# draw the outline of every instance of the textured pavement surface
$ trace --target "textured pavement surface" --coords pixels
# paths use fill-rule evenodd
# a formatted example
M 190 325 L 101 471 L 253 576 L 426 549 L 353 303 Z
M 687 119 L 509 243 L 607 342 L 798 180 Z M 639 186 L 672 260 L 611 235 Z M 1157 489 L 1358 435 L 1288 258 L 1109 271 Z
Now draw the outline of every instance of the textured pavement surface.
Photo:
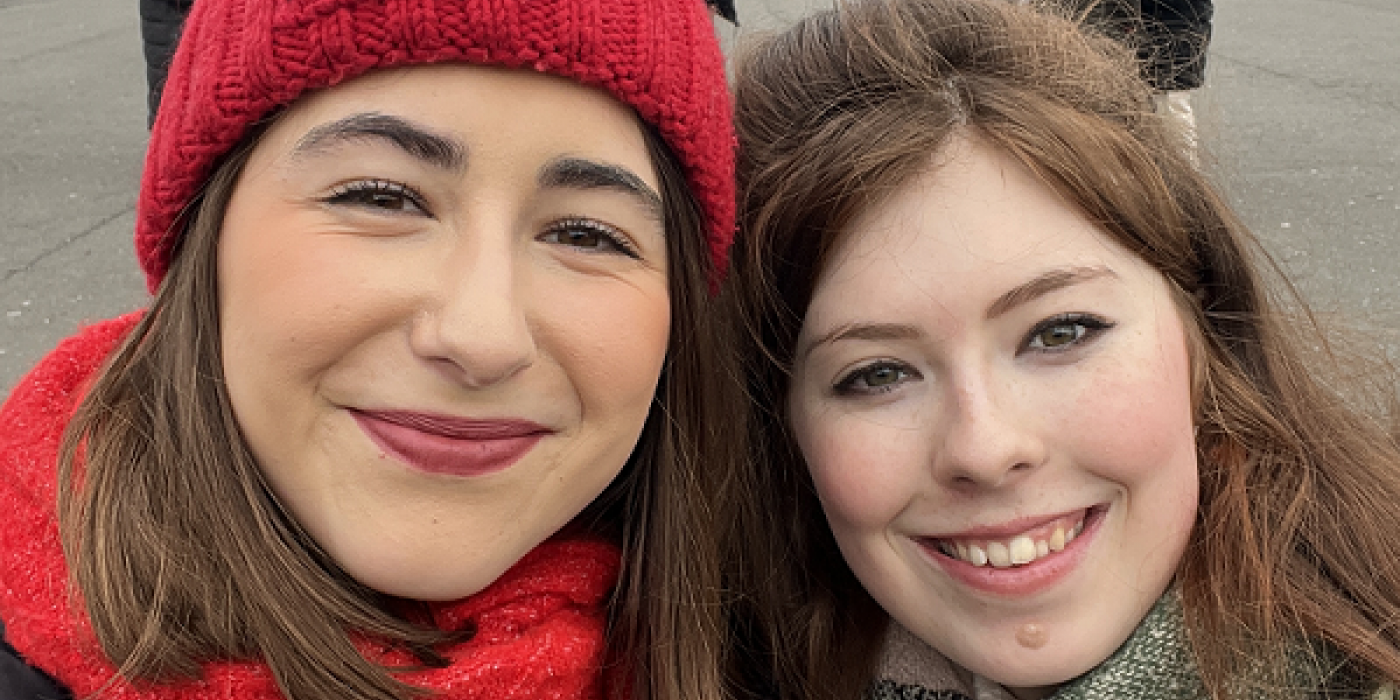
M 1400 346 L 1400 296 L 1395 288 L 1400 262 L 1400 4 L 1395 0 L 1217 0 L 1216 34 L 1210 51 L 1208 86 L 1195 97 L 1208 164 L 1228 196 L 1320 312 L 1371 328 L 1393 350 Z M 0 0 L 0 289 L 0 396 L 46 351 L 81 324 L 142 306 L 147 298 L 131 246 L 135 198 L 145 143 L 144 75 L 135 0 Z M 742 29 L 721 28 L 727 46 L 794 19 L 820 3 L 791 0 L 738 0 Z

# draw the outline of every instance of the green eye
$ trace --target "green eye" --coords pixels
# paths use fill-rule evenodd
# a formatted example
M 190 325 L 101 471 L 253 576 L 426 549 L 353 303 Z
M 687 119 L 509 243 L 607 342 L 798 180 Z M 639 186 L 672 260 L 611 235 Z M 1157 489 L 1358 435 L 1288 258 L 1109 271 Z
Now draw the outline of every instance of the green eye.
M 1055 348 L 1071 344 L 1084 336 L 1087 330 L 1084 326 L 1077 324 L 1059 324 L 1039 331 L 1032 339 L 1032 347 Z
M 1023 346 L 1029 350 L 1044 352 L 1066 351 L 1082 343 L 1092 339 L 1100 333 L 1113 327 L 1113 323 L 1092 315 L 1075 313 L 1059 315 L 1045 320 L 1032 329 L 1025 339 Z
M 886 360 L 882 360 L 853 371 L 838 381 L 832 390 L 839 396 L 852 396 L 876 394 L 894 390 L 903 384 L 920 378 L 919 373 L 911 367 L 902 363 Z
M 899 368 L 888 366 L 878 366 L 870 370 L 863 375 L 864 384 L 868 387 L 875 388 L 892 385 L 898 382 L 905 376 L 905 372 Z

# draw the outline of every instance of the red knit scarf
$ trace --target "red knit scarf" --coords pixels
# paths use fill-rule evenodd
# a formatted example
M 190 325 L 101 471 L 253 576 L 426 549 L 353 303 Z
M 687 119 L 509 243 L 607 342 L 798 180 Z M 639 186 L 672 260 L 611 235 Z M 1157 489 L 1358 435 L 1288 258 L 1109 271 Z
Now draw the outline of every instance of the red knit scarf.
M 59 541 L 55 511 L 57 446 L 83 385 L 139 318 L 134 314 L 89 327 L 63 343 L 22 380 L 0 411 L 0 592 L 0 620 L 4 621 L 8 641 L 33 665 L 47 671 L 81 698 L 108 685 L 116 670 L 99 649 L 87 620 L 69 605 L 66 568 Z M 461 629 L 470 623 L 478 630 L 471 639 L 442 651 L 452 663 L 448 667 L 401 674 L 400 680 L 433 690 L 437 699 L 602 698 L 605 601 L 619 574 L 619 554 L 615 546 L 597 541 L 549 541 L 537 547 L 487 589 L 465 600 L 434 606 L 433 618 L 443 630 Z M 282 698 L 266 664 L 246 660 L 208 663 L 200 680 L 136 687 L 119 680 L 101 697 L 113 700 L 186 700 L 216 698 L 271 700 Z M 414 659 L 390 656 L 385 663 L 412 664 Z

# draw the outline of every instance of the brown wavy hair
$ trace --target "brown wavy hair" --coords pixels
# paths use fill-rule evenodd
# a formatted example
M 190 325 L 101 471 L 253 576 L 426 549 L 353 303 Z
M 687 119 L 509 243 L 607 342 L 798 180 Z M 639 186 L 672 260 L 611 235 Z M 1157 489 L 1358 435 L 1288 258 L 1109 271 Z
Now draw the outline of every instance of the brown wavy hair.
M 224 383 L 216 275 L 218 236 L 230 194 L 265 125 L 227 155 L 192 206 L 170 269 L 149 310 L 102 369 L 65 433 L 60 460 L 60 529 L 72 577 L 103 650 L 125 678 L 148 681 L 197 676 L 202 661 L 219 657 L 265 659 L 283 693 L 293 700 L 393 700 L 424 694 L 359 654 L 351 636 L 363 633 L 413 652 L 427 667 L 447 663 L 433 648 L 453 637 L 413 624 L 414 602 L 387 598 L 348 577 L 276 500 L 239 430 Z M 732 345 L 712 310 L 705 222 L 676 159 L 652 128 L 640 122 L 660 180 L 669 269 L 671 320 L 667 360 L 639 444 L 620 475 L 571 525 L 614 540 L 623 548 L 623 572 L 609 605 L 608 654 L 621 671 L 607 671 L 613 696 L 664 700 L 713 700 L 719 697 L 719 571 L 708 502 L 740 448 L 726 429 L 739 387 L 720 366 Z
M 736 592 L 731 625 L 737 636 L 729 666 L 737 695 L 852 699 L 869 682 L 887 618 L 843 563 L 786 422 L 786 392 L 794 347 L 817 277 L 855 218 L 930 166 L 930 157 L 959 133 L 971 132 L 1009 152 L 1116 241 L 1155 267 L 1175 290 L 1191 337 L 1201 487 L 1195 528 L 1177 573 L 1193 655 L 1213 698 L 1230 697 L 1266 669 L 1303 665 L 1317 668 L 1323 693 L 1354 694 L 1365 682 L 1400 678 L 1400 457 L 1392 418 L 1396 387 L 1390 373 L 1363 376 L 1334 351 L 1292 287 L 1188 156 L 1182 136 L 1152 110 L 1149 93 L 1128 50 L 1057 9 L 991 0 L 856 0 L 802 21 L 785 33 L 745 48 L 736 65 L 741 228 L 728 301 L 734 305 L 754 410 L 752 467 L 744 473 L 736 529 L 728 535 Z

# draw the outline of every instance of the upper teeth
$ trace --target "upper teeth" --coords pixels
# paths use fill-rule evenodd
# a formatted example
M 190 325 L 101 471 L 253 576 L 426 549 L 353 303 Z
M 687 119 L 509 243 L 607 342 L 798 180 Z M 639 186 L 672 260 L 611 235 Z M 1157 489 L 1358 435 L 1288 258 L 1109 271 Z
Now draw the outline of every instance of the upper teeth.
M 944 554 L 979 567 L 989 565 L 998 568 L 1006 568 L 1025 565 L 1047 556 L 1051 553 L 1061 551 L 1083 531 L 1083 520 L 1081 516 L 1067 531 L 1065 523 L 1057 523 L 1047 536 L 1036 540 L 1027 534 L 1017 535 L 1005 541 L 990 540 L 986 541 L 940 541 L 938 547 Z

